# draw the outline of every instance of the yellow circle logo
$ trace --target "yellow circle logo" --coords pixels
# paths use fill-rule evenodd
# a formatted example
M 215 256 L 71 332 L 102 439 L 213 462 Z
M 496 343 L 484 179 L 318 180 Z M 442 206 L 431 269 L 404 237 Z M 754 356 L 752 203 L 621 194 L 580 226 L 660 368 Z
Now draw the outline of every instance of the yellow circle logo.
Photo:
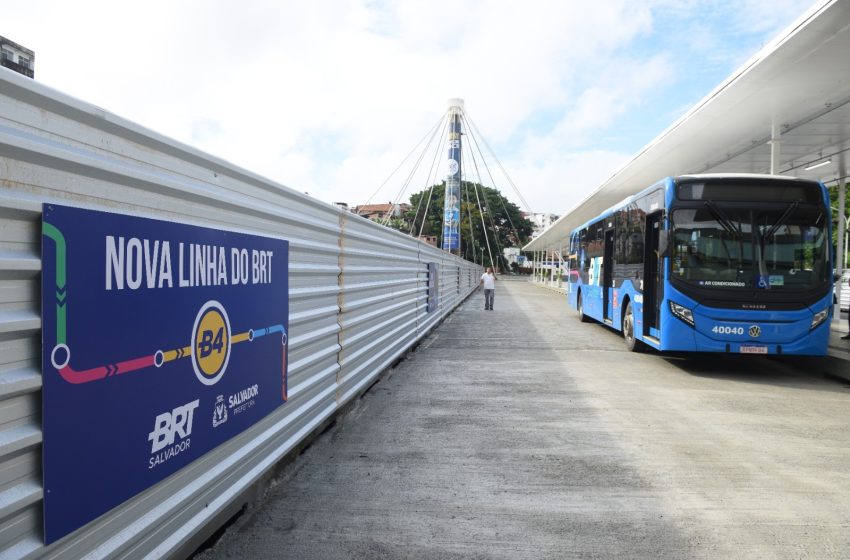
M 231 345 L 231 336 L 229 319 L 222 305 L 215 301 L 209 301 L 201 309 L 196 317 L 192 340 L 192 361 L 197 378 L 206 385 L 213 385 L 222 377 L 229 361 Z

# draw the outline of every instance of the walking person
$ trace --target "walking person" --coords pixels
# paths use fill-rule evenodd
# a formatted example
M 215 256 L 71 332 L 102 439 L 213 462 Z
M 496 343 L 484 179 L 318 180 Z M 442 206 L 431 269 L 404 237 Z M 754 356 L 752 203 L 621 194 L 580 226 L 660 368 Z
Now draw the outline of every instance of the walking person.
M 845 283 L 846 285 L 842 287 L 842 290 L 850 290 L 850 276 L 848 276 L 846 281 Z M 842 337 L 840 337 L 844 340 L 850 340 L 850 332 L 848 332 L 848 334 Z M 850 327 L 850 309 L 848 309 L 848 327 Z M 839 304 L 839 312 L 840 314 L 840 309 L 841 307 Z
M 482 276 L 479 284 L 484 286 L 485 310 L 493 310 L 493 304 L 495 288 L 496 277 L 492 267 L 487 267 L 484 274 Z

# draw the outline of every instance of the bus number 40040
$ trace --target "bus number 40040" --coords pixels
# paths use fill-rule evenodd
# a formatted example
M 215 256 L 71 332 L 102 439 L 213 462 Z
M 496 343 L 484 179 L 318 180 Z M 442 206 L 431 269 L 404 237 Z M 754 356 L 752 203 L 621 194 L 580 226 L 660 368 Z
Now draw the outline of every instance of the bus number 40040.
M 710 330 L 716 334 L 725 334 L 744 335 L 744 327 L 736 327 L 720 325 L 716 325 Z

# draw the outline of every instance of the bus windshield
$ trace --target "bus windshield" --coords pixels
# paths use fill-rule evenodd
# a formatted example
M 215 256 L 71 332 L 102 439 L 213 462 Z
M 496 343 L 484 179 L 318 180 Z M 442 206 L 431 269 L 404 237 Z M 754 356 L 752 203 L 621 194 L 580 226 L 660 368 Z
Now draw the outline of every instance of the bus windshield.
M 672 212 L 671 276 L 687 283 L 706 288 L 775 290 L 779 291 L 809 289 L 828 282 L 830 275 L 828 253 L 827 225 L 822 212 L 816 205 L 793 203 L 772 208 L 744 209 L 737 205 L 718 202 L 706 201 L 697 208 L 679 208 Z

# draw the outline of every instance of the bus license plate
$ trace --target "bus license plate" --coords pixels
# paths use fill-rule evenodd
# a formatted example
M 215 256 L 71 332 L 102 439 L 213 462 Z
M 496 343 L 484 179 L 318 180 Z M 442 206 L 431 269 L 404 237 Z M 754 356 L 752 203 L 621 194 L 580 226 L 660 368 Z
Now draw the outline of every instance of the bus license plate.
M 740 353 L 761 354 L 767 354 L 769 349 L 765 346 L 740 346 Z

